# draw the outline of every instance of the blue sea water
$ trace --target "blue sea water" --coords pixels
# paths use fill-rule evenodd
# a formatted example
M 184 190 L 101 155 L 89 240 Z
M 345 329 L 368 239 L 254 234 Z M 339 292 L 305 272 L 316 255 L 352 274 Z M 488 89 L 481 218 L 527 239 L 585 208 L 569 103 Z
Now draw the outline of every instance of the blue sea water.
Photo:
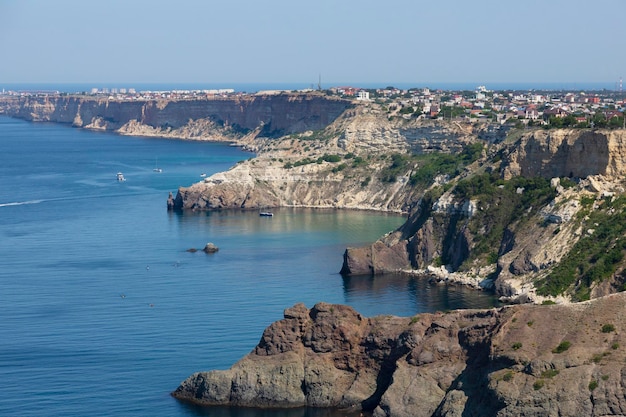
M 425 280 L 398 276 L 342 278 L 338 273 L 345 247 L 370 242 L 404 222 L 401 216 L 367 212 L 277 209 L 273 218 L 261 217 L 254 211 L 187 212 L 177 213 L 166 211 L 167 193 L 200 180 L 200 174 L 218 172 L 254 155 L 224 144 L 122 136 L 0 117 L 0 416 L 274 416 L 333 415 L 314 410 L 277 411 L 197 407 L 178 402 L 169 395 L 182 380 L 196 371 L 227 368 L 254 348 L 266 326 L 282 317 L 283 309 L 301 301 L 309 307 L 320 301 L 348 304 L 367 316 L 379 314 L 412 315 L 421 312 L 468 307 L 489 307 L 495 303 L 494 297 L 462 288 L 429 285 Z M 201 249 L 209 241 L 220 247 L 219 253 L 189 252 L 191 248 Z M 116 172 L 122 172 L 128 181 L 116 182 Z

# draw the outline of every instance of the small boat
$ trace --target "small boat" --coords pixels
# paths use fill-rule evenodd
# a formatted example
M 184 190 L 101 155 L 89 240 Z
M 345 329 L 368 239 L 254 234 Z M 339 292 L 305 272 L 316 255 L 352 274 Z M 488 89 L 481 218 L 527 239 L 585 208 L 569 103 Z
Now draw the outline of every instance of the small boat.
M 202 173 L 200 176 L 201 178 L 205 178 L 207 176 L 206 173 Z
M 265 217 L 272 217 L 273 215 L 273 213 L 271 212 L 260 212 L 260 216 Z
M 155 168 L 153 170 L 154 172 L 161 173 L 162 171 L 162 169 L 158 167 L 158 157 L 155 161 Z
M 122 172 L 118 172 L 117 175 L 117 180 L 118 182 L 122 182 L 126 181 L 126 180 Z

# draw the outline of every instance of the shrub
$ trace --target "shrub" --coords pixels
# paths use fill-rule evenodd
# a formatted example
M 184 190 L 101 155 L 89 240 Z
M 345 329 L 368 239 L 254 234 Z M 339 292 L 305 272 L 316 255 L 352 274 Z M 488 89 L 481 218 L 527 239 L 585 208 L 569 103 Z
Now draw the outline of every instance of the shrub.
M 513 373 L 512 371 L 508 371 L 503 375 L 502 379 L 503 381 L 507 381 L 507 382 L 512 380 L 513 378 Z
M 533 385 L 533 389 L 536 390 L 537 390 L 541 389 L 544 385 L 544 380 L 541 379 L 536 381 L 535 382 Z
M 610 333 L 615 331 L 615 326 L 611 324 L 604 324 L 601 329 L 602 333 Z
M 592 362 L 597 364 L 601 362 L 605 355 L 603 354 L 594 354 L 592 357 Z
M 589 383 L 588 387 L 590 391 L 591 391 L 595 390 L 598 386 L 598 382 L 594 379 L 592 379 Z
M 560 373 L 559 372 L 559 371 L 555 369 L 549 369 L 544 371 L 543 371 L 541 375 L 542 378 L 552 378 Z
M 516 342 L 512 345 L 512 349 L 515 350 L 517 350 L 521 348 L 522 347 L 522 343 L 520 342 Z
M 332 169 L 333 174 L 334 173 L 339 172 L 347 168 L 347 165 L 344 163 L 342 163 Z
M 321 160 L 332 163 L 340 162 L 342 159 L 340 156 L 335 154 L 331 155 L 326 154 L 321 157 Z
M 557 347 L 552 350 L 553 353 L 562 353 L 568 350 L 571 346 L 571 342 L 567 341 L 562 341 Z
M 560 185 L 566 189 L 574 187 L 577 185 L 576 182 L 575 182 L 569 178 L 565 177 L 560 179 Z

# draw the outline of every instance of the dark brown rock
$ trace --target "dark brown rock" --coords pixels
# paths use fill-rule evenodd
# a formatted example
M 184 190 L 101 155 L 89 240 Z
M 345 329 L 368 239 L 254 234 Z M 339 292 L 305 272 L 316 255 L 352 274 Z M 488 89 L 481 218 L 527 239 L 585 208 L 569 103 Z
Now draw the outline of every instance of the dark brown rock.
M 200 404 L 278 407 L 312 406 L 317 407 L 338 407 L 373 411 L 375 416 L 510 416 L 529 415 L 590 416 L 623 415 L 626 407 L 623 383 L 626 378 L 626 321 L 626 294 L 620 293 L 581 304 L 544 306 L 520 305 L 488 310 L 455 311 L 450 313 L 421 314 L 412 318 L 385 316 L 366 318 L 347 306 L 320 303 L 308 310 L 301 304 L 285 310 L 285 318 L 268 327 L 255 350 L 227 370 L 196 373 L 185 380 L 173 394 L 176 398 Z M 569 348 L 557 350 L 561 342 L 569 342 Z
M 343 266 L 342 265 L 341 274 L 346 275 L 371 275 L 404 270 L 411 268 L 406 247 L 406 242 L 404 241 L 390 245 L 385 244 L 381 241 L 378 241 L 369 246 L 358 248 L 349 248 L 345 250 Z

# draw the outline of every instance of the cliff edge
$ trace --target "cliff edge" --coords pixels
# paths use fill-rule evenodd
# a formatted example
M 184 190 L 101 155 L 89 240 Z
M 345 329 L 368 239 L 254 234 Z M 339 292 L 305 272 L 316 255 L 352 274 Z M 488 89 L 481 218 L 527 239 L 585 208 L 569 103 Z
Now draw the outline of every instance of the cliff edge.
M 406 318 L 389 316 L 365 318 L 348 306 L 319 303 L 309 310 L 301 303 L 285 310 L 284 318 L 268 327 L 254 350 L 228 370 L 196 373 L 181 383 L 172 395 L 178 399 L 204 405 L 228 405 L 252 407 L 327 407 L 371 411 L 376 417 L 433 416 L 545 416 L 593 416 L 622 415 L 626 413 L 626 400 L 623 394 L 626 371 L 625 331 L 626 294 L 621 293 L 578 304 L 566 305 L 518 305 L 488 310 L 462 310 L 446 313 L 424 314 Z
M 442 183 L 434 183 L 419 197 L 406 223 L 396 231 L 365 247 L 346 249 L 342 273 L 355 275 L 396 271 L 400 270 L 431 275 L 436 280 L 459 282 L 479 288 L 490 288 L 509 302 L 541 302 L 548 298 L 559 302 L 580 301 L 623 290 L 626 279 L 625 246 L 620 242 L 626 230 L 626 200 L 624 182 L 626 171 L 626 130 L 565 130 L 531 130 L 516 140 L 489 147 L 485 154 L 457 176 L 448 178 Z
M 126 100 L 81 96 L 28 96 L 6 99 L 0 102 L 0 108 L 6 115 L 32 121 L 42 121 L 69 124 L 73 126 L 95 130 L 104 130 L 126 135 L 164 137 L 199 140 L 234 142 L 254 148 L 255 137 L 274 138 L 305 131 L 322 129 L 353 105 L 350 101 L 312 93 L 283 93 L 275 95 L 247 95 L 224 98 L 171 99 L 151 100 Z

